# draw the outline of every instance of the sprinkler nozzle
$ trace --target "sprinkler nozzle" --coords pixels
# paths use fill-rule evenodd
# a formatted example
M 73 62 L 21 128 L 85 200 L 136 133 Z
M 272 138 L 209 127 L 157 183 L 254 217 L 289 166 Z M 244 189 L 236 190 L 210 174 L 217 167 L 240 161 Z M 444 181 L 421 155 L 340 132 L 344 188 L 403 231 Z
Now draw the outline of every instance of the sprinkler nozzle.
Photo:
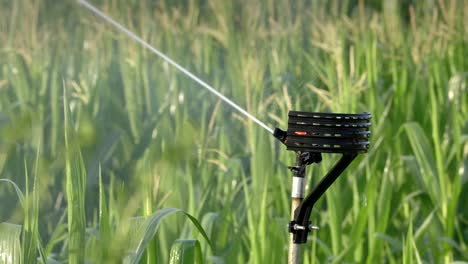
M 282 130 L 279 128 L 275 128 L 274 133 L 273 132 L 274 137 L 281 141 L 283 143 L 287 142 L 286 141 L 287 136 L 287 132 Z

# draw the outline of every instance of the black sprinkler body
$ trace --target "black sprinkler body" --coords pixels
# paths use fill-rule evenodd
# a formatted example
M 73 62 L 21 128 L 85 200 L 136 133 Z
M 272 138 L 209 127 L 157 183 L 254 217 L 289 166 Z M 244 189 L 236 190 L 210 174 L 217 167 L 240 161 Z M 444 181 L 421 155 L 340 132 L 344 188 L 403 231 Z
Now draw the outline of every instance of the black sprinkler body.
M 304 178 L 306 166 L 313 163 L 318 163 L 322 160 L 321 153 L 338 153 L 343 155 L 335 165 L 303 200 L 294 212 L 294 218 L 289 224 L 289 232 L 293 234 L 293 242 L 297 244 L 306 243 L 308 233 L 314 228 L 311 224 L 309 220 L 313 206 L 339 176 L 351 163 L 359 154 L 367 152 L 370 144 L 369 140 L 370 136 L 371 117 L 370 113 L 355 114 L 325 113 L 289 111 L 288 128 L 286 132 L 276 127 L 274 132 L 274 136 L 286 145 L 287 149 L 296 152 L 296 166 L 290 167 L 294 174 L 294 177 Z

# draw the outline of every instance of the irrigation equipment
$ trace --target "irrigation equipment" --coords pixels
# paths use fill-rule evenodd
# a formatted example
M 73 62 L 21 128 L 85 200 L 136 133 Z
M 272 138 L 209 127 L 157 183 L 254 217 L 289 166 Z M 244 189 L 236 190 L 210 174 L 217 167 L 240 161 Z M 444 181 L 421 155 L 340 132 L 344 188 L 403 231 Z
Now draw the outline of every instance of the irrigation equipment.
M 288 128 L 286 132 L 278 128 L 272 129 L 225 96 L 160 51 L 120 24 L 85 0 L 76 0 L 81 4 L 125 34 L 170 64 L 245 116 L 259 125 L 277 138 L 290 150 L 296 152 L 296 164 L 289 169 L 293 172 L 291 221 L 288 226 L 291 237 L 288 263 L 295 264 L 300 262 L 300 244 L 306 243 L 309 232 L 319 228 L 312 225 L 309 219 L 314 205 L 340 175 L 360 153 L 366 153 L 369 147 L 371 113 L 353 114 L 321 113 L 289 111 Z M 320 163 L 322 159 L 322 153 L 338 153 L 343 155 L 335 165 L 309 194 L 304 198 L 305 174 L 307 166 L 314 163 Z
M 288 262 L 292 264 L 299 263 L 300 255 L 300 244 L 306 243 L 309 232 L 319 228 L 312 225 L 309 219 L 314 205 L 332 184 L 360 153 L 366 153 L 369 147 L 371 113 L 353 114 L 321 113 L 290 111 L 287 131 L 276 128 L 273 135 L 286 145 L 287 149 L 296 152 L 296 164 L 290 168 L 293 173 L 291 221 L 288 226 L 288 230 L 291 234 Z M 320 163 L 322 159 L 322 153 L 338 153 L 343 155 L 335 165 L 308 195 L 304 198 L 305 171 L 307 166 L 314 163 Z

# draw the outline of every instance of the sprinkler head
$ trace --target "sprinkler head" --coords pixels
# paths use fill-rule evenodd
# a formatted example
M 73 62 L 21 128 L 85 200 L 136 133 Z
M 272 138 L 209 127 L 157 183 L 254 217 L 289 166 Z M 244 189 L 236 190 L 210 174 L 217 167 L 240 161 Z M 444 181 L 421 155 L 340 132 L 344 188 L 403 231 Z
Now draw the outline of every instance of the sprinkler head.
M 308 233 L 314 228 L 305 228 L 312 226 L 309 220 L 312 209 L 314 205 L 318 200 L 339 176 L 351 163 L 359 154 L 367 152 L 370 144 L 369 140 L 370 136 L 371 117 L 370 113 L 355 114 L 321 113 L 290 111 L 287 131 L 276 128 L 274 132 L 274 136 L 286 145 L 287 149 L 298 153 L 297 157 L 296 164 L 301 164 L 300 168 L 293 167 L 301 174 L 295 173 L 295 177 L 304 177 L 305 173 L 305 167 L 310 164 L 321 162 L 321 153 L 341 153 L 342 157 L 328 173 L 302 201 L 300 205 L 295 209 L 294 218 L 289 224 L 289 232 L 293 234 L 293 242 L 297 244 L 302 243 L 306 243 Z M 312 160 L 311 157 L 317 157 Z
M 334 153 L 353 154 L 366 153 L 369 147 L 370 127 L 371 113 L 353 114 L 321 113 L 290 111 L 289 113 L 288 128 L 286 132 L 276 127 L 274 132 L 274 136 L 286 145 L 288 150 L 304 152 Z

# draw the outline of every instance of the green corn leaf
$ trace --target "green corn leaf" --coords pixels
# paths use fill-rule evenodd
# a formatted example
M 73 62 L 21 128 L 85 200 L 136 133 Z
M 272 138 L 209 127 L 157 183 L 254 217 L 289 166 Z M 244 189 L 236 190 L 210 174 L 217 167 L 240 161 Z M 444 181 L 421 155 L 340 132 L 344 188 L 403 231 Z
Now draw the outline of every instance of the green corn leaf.
M 176 213 L 182 213 L 187 216 L 206 240 L 212 249 L 212 244 L 201 225 L 196 218 L 192 216 L 186 212 L 180 209 L 172 208 L 167 209 L 163 209 L 156 212 L 152 215 L 146 218 L 140 217 L 133 219 L 131 223 L 130 231 L 129 244 L 130 252 L 124 260 L 124 264 L 137 264 L 142 256 L 148 245 L 153 239 L 157 231 L 160 224 L 166 217 Z
M 205 230 L 208 235 L 213 238 L 215 236 L 215 227 L 216 223 L 219 219 L 219 214 L 218 214 L 214 212 L 207 212 L 202 218 L 201 223 Z M 202 243 L 203 251 L 206 254 L 203 256 L 207 257 L 208 247 L 206 244 Z M 219 242 L 219 234 L 216 234 L 217 235 L 216 237 L 218 242 L 216 246 L 218 246 L 219 248 L 219 244 L 223 244 Z
M 25 200 L 23 192 L 22 192 L 16 184 L 16 183 L 8 179 L 0 179 L 0 183 L 3 182 L 9 184 L 13 186 L 17 194 L 19 200 L 22 206 L 24 206 L 24 200 Z
M 196 240 L 180 239 L 175 241 L 171 248 L 170 257 L 170 264 L 197 264 L 202 263 L 202 257 L 200 243 Z
M 420 177 L 425 189 L 428 193 L 432 195 L 432 198 L 437 204 L 440 199 L 440 184 L 437 179 L 437 171 L 435 167 L 435 159 L 433 155 L 434 151 L 432 148 L 429 140 L 426 136 L 424 131 L 420 125 L 411 121 L 410 123 L 406 123 L 403 127 L 408 137 L 409 141 L 420 171 L 419 177 Z
M 37 240 L 36 240 L 38 229 L 38 225 L 37 221 L 38 215 L 36 203 L 35 197 L 31 197 L 29 190 L 29 175 L 25 160 L 25 186 L 26 190 L 25 195 L 25 205 L 24 207 L 25 217 L 24 221 L 22 242 L 23 258 L 25 263 L 30 263 L 34 262 L 36 258 L 37 246 Z M 35 196 L 35 192 L 33 190 L 33 196 Z
M 15 264 L 21 262 L 21 245 L 20 240 L 21 230 L 21 226 L 7 223 L 0 223 L 0 264 Z

